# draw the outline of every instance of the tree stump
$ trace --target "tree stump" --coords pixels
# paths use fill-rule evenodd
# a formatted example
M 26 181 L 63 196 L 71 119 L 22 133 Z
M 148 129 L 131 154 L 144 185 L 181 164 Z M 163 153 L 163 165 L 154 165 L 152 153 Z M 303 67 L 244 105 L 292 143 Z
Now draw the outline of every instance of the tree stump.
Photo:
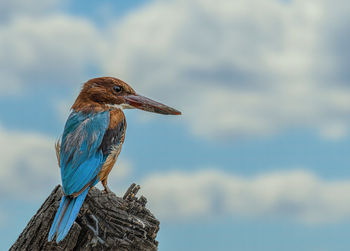
M 106 194 L 95 188 L 91 189 L 87 196 L 76 220 L 68 234 L 64 240 L 58 244 L 54 241 L 48 242 L 48 234 L 56 212 L 63 194 L 61 186 L 57 186 L 46 200 L 38 211 L 33 217 L 10 249 L 10 251 L 19 250 L 115 250 L 157 250 L 158 243 L 155 239 L 159 228 L 159 222 L 145 206 L 147 202 L 146 198 L 142 196 L 138 199 L 135 195 L 141 187 L 133 183 L 122 198 L 117 197 L 114 193 Z

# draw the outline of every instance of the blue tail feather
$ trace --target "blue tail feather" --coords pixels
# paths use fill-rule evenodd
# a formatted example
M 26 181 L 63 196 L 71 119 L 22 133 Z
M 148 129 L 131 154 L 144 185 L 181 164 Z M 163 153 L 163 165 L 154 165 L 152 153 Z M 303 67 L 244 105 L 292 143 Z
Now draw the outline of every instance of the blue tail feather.
M 78 214 L 88 192 L 90 188 L 87 188 L 78 196 L 74 198 L 66 196 L 63 196 L 58 210 L 57 211 L 55 218 L 50 230 L 48 240 L 52 241 L 56 235 L 57 236 L 56 241 L 58 243 L 65 238 L 73 224 Z
M 56 213 L 54 220 L 50 229 L 48 240 L 51 241 L 53 240 L 55 236 L 58 229 L 58 224 L 59 222 L 62 217 L 63 211 L 64 213 L 64 208 L 66 208 L 68 202 L 69 204 L 69 197 L 65 196 L 63 196 L 61 200 L 60 205 Z

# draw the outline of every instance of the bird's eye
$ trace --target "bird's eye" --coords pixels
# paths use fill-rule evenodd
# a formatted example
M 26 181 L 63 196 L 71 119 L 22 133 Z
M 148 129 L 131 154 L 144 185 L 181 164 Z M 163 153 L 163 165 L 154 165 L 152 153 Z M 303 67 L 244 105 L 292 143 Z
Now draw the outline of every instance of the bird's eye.
M 121 92 L 122 91 L 122 87 L 118 86 L 114 86 L 113 88 L 115 92 Z

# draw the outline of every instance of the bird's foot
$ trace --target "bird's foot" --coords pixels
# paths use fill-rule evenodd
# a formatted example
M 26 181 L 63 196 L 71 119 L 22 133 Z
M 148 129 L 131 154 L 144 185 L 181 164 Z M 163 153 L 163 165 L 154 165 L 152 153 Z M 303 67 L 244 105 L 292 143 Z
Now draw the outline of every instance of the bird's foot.
M 103 189 L 102 193 L 107 194 L 114 194 L 107 185 L 104 185 L 104 191 Z

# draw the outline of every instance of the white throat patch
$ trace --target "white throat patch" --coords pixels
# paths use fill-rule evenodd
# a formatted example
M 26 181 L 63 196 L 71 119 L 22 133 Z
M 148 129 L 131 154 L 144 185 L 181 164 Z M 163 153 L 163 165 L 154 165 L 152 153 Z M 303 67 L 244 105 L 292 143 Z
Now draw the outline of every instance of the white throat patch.
M 123 110 L 124 109 L 131 109 L 135 108 L 128 104 L 107 104 L 108 107 L 115 109 L 119 109 Z

